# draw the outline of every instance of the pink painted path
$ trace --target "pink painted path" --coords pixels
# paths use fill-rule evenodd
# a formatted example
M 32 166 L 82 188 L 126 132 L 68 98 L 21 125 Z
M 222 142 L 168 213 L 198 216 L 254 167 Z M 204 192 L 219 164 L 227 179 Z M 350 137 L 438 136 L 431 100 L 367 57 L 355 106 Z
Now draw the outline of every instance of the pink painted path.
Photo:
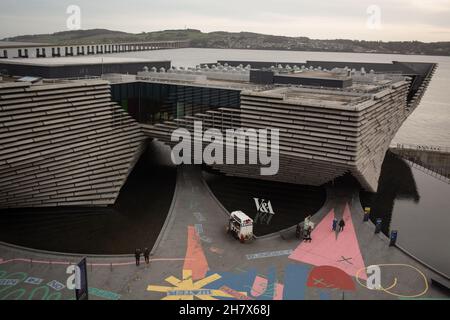
M 361 253 L 352 220 L 350 210 L 347 203 L 343 215 L 345 223 L 344 231 L 339 233 L 337 238 L 336 233 L 331 229 L 333 219 L 335 214 L 333 209 L 327 215 L 317 226 L 313 231 L 311 235 L 312 239 L 311 243 L 302 242 L 288 258 L 316 266 L 333 266 L 342 270 L 351 276 L 355 277 L 358 271 L 365 268 L 365 265 Z M 368 275 L 363 271 L 359 273 L 359 278 L 366 280 Z
M 186 256 L 184 264 L 183 270 L 192 270 L 192 279 L 195 280 L 203 279 L 209 269 L 208 263 L 201 244 L 200 238 L 194 227 L 195 226 L 188 226 L 188 232 L 187 247 Z

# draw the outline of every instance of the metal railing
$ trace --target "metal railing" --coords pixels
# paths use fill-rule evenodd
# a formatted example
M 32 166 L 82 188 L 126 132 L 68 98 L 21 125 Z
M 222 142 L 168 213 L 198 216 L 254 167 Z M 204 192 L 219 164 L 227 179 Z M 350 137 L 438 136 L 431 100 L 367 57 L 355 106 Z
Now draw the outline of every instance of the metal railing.
M 396 143 L 398 144 L 392 144 L 390 147 L 391 149 L 408 150 L 426 151 L 437 152 L 446 153 L 450 153 L 450 147 L 443 146 L 416 144 L 402 144 Z
M 43 81 L 46 83 L 60 83 L 64 81 L 86 80 L 100 80 L 103 78 L 100 76 L 95 76 L 88 75 L 80 77 L 75 77 L 57 78 L 45 78 Z
M 435 171 L 425 167 L 415 162 L 408 160 L 404 159 L 410 166 L 415 168 L 423 172 L 440 180 L 448 184 L 450 184 L 450 179 L 447 177 Z

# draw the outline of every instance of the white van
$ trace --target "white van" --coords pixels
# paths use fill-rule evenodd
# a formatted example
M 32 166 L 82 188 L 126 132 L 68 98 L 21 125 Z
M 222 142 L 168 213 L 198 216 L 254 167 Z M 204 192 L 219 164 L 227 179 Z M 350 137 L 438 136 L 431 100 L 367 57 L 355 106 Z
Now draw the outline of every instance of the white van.
M 253 220 L 241 211 L 233 211 L 230 215 L 227 231 L 230 233 L 242 242 L 249 240 L 253 238 Z

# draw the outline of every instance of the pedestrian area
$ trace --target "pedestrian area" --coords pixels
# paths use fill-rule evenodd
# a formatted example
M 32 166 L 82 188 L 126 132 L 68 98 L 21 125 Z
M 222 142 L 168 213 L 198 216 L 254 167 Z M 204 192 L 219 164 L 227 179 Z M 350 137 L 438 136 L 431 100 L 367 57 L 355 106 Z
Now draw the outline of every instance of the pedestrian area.
M 363 221 L 363 213 L 356 190 L 328 190 L 327 199 L 323 207 L 310 218 L 315 227 L 311 233 L 311 242 L 305 242 L 296 238 L 296 226 L 243 244 L 226 233 L 228 214 L 209 189 L 202 177 L 200 168 L 193 166 L 182 166 L 178 169 L 176 190 L 168 217 L 152 251 L 149 265 L 142 260 L 140 266 L 136 266 L 132 247 L 128 256 L 87 256 L 90 299 L 160 299 L 167 300 L 190 299 L 274 300 L 331 299 L 446 299 L 450 297 L 430 285 L 430 279 L 440 277 L 394 247 L 390 247 L 388 239 L 380 233 L 376 234 L 373 223 Z M 67 288 L 67 266 L 80 260 L 80 256 L 44 253 L 13 247 L 5 244 L 0 246 L 0 299 L 74 299 L 74 291 Z M 344 231 L 332 231 L 333 219 L 345 221 Z

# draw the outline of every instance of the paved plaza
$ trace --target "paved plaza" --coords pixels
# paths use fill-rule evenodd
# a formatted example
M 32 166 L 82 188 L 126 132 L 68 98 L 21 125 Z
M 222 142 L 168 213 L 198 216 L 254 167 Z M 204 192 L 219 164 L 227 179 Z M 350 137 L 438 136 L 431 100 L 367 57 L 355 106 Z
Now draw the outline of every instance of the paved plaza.
M 123 299 L 166 300 L 191 299 L 286 300 L 321 299 L 446 299 L 450 297 L 430 284 L 432 279 L 442 279 L 441 277 L 395 247 L 390 247 L 388 239 L 382 233 L 374 234 L 374 224 L 363 221 L 363 209 L 360 204 L 357 190 L 327 190 L 327 200 L 321 209 L 311 218 L 315 225 L 311 243 L 302 242 L 295 237 L 295 227 L 262 237 L 247 243 L 242 244 L 226 233 L 228 213 L 214 196 L 203 179 L 200 168 L 195 166 L 179 166 L 176 188 L 169 214 L 152 251 L 150 264 L 146 265 L 142 260 L 140 266 L 135 266 L 134 255 L 112 256 L 87 256 L 90 299 L 103 299 L 114 300 Z M 50 300 L 75 299 L 74 291 L 67 289 L 68 265 L 78 262 L 82 256 L 41 252 L 3 244 L 0 247 L 0 299 L 27 299 Z M 368 266 L 378 265 L 381 271 L 381 289 L 367 289 Z M 339 233 L 331 230 L 332 218 L 343 219 L 346 223 L 344 230 Z

